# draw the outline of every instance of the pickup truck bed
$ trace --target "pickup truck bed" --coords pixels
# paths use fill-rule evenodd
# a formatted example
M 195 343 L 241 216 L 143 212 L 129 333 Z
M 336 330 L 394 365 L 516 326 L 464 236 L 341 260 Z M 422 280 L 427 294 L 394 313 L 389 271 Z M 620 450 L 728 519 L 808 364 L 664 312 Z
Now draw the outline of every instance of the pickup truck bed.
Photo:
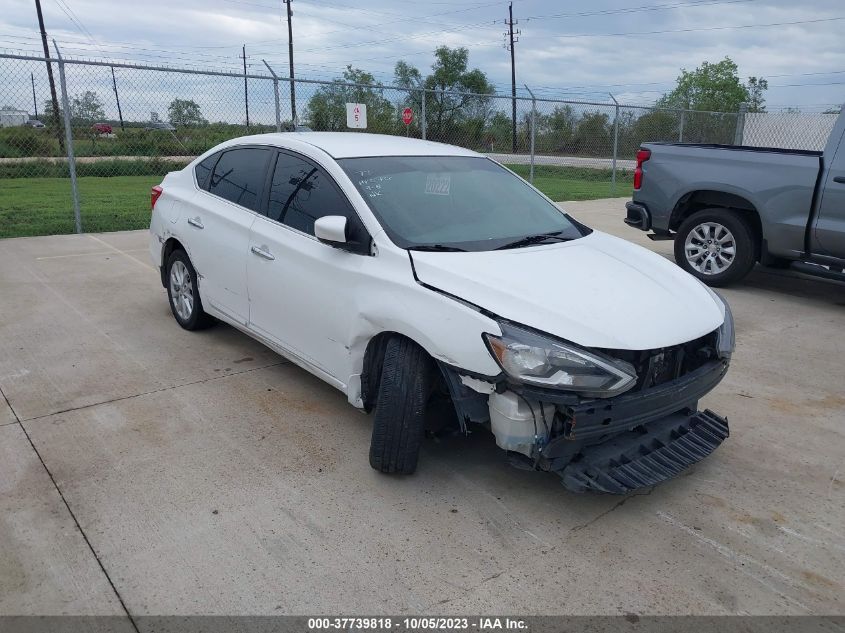
M 638 174 L 632 201 L 627 204 L 626 224 L 653 233 L 655 239 L 676 239 L 676 259 L 681 266 L 710 285 L 721 285 L 740 279 L 758 260 L 767 265 L 801 261 L 822 264 L 836 272 L 845 260 L 845 149 L 840 148 L 845 126 L 845 114 L 840 114 L 824 152 L 709 144 L 644 143 L 638 154 Z M 701 222 L 690 221 L 695 215 Z M 724 250 L 716 251 L 717 242 Z

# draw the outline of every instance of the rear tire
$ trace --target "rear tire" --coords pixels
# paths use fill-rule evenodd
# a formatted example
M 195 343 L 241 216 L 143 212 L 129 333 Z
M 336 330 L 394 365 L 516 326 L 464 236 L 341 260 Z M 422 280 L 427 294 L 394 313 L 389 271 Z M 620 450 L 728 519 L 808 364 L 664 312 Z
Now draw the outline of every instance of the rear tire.
M 709 286 L 724 286 L 740 280 L 750 272 L 756 263 L 758 250 L 753 232 L 747 223 L 734 211 L 718 208 L 712 208 L 697 212 L 687 218 L 679 227 L 674 242 L 674 252 L 676 263 L 682 268 Z
M 376 470 L 385 473 L 411 474 L 415 471 L 425 427 L 426 407 L 431 390 L 433 365 L 430 358 L 424 350 L 407 338 L 397 336 L 390 339 L 386 345 L 374 415 L 374 423 L 369 457 L 371 466 Z
M 168 258 L 166 269 L 166 284 L 171 310 L 178 324 L 184 329 L 193 331 L 207 328 L 215 323 L 215 319 L 204 312 L 198 289 L 197 275 L 185 250 L 177 249 L 172 252 Z

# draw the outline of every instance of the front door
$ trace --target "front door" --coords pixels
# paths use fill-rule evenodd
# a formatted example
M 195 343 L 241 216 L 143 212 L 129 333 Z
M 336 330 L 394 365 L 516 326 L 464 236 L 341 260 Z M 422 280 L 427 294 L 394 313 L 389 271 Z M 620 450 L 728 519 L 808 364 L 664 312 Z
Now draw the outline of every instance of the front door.
M 345 387 L 351 372 L 348 345 L 354 329 L 356 316 L 355 299 L 372 258 L 338 249 L 318 241 L 314 236 L 314 220 L 325 215 L 341 215 L 347 217 L 347 235 L 352 241 L 369 243 L 369 237 L 347 199 L 334 182 L 321 168 L 303 157 L 280 151 L 273 171 L 265 217 L 258 217 L 252 227 L 247 272 L 250 297 L 250 327 L 260 334 L 276 342 L 335 380 L 336 387 Z
M 845 133 L 840 140 L 824 182 L 819 204 L 819 211 L 815 228 L 814 252 L 838 258 L 845 258 Z

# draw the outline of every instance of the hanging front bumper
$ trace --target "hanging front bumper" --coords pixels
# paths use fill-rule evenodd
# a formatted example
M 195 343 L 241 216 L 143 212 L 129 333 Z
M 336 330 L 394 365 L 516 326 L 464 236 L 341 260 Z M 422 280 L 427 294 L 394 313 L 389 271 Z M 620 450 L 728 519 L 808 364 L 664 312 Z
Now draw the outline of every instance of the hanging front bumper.
M 581 458 L 570 463 L 559 471 L 565 487 L 576 492 L 591 490 L 615 494 L 623 494 L 639 488 L 651 486 L 676 476 L 685 469 L 711 454 L 729 435 L 728 420 L 708 410 L 697 411 L 687 409 L 583 449 Z

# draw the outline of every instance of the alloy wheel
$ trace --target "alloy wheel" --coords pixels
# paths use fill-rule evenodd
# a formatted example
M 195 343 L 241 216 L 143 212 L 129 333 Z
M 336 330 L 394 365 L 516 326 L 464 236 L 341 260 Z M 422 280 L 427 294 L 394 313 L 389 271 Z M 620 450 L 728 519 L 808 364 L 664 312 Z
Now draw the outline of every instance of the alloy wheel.
M 188 321 L 193 313 L 194 305 L 194 301 L 193 286 L 190 273 L 186 265 L 181 260 L 176 260 L 171 267 L 170 278 L 170 294 L 176 313 L 182 321 Z
M 697 225 L 690 230 L 685 239 L 684 250 L 686 260 L 693 269 L 704 275 L 714 275 L 722 273 L 730 267 L 736 256 L 736 245 L 734 237 L 730 230 L 723 225 L 716 222 L 704 222 Z

